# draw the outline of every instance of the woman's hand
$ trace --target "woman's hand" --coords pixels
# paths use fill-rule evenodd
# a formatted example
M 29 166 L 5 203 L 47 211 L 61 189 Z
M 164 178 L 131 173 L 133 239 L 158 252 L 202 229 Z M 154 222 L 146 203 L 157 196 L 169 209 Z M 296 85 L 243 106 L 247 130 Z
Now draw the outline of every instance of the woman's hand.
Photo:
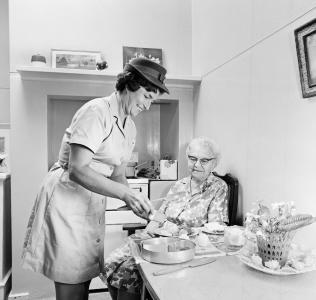
M 154 209 L 153 209 L 152 205 L 147 197 L 140 193 L 137 193 L 132 191 L 131 193 L 126 193 L 123 198 L 122 200 L 126 203 L 127 206 L 131 208 L 136 215 L 144 219 L 149 219 L 149 215 L 153 212 Z

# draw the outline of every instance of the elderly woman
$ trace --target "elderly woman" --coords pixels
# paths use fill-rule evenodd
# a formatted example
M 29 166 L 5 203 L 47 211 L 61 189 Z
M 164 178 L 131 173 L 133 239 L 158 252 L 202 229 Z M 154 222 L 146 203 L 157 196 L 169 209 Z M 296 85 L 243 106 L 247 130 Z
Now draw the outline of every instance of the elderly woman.
M 33 271 L 39 272 L 54 281 L 57 300 L 87 300 L 90 280 L 98 275 L 103 267 L 103 247 L 104 243 L 106 196 L 114 197 L 123 200 L 137 215 L 147 218 L 152 209 L 150 201 L 145 197 L 135 194 L 133 190 L 129 188 L 125 175 L 125 168 L 135 145 L 136 133 L 135 124 L 131 117 L 135 117 L 140 113 L 149 109 L 152 102 L 168 91 L 164 83 L 166 71 L 162 66 L 150 60 L 142 58 L 136 58 L 125 65 L 123 72 L 117 75 L 116 89 L 110 96 L 94 99 L 84 104 L 75 114 L 69 126 L 66 130 L 61 144 L 58 162 L 50 169 L 41 186 L 30 217 L 22 255 L 24 267 Z
M 168 193 L 159 210 L 165 214 L 168 219 L 164 225 L 164 229 L 173 228 L 175 223 L 180 228 L 200 227 L 209 222 L 216 222 L 224 223 L 228 222 L 227 201 L 227 194 L 228 188 L 225 182 L 221 179 L 213 175 L 212 172 L 217 165 L 219 160 L 219 153 L 216 144 L 211 140 L 205 137 L 199 137 L 192 140 L 188 146 L 186 152 L 190 176 L 177 181 Z M 141 278 L 138 272 L 134 259 L 131 255 L 128 243 L 121 247 L 121 248 L 114 250 L 105 262 L 104 274 L 100 278 L 106 281 L 113 300 L 135 299 L 140 299 L 140 292 L 142 284 Z

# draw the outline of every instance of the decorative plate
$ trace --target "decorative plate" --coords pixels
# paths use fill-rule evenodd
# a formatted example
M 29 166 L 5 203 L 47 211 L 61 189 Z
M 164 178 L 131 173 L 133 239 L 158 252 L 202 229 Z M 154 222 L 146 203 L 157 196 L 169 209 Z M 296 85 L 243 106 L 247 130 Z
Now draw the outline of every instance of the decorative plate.
M 238 255 L 239 258 L 241 262 L 252 268 L 265 273 L 273 275 L 294 275 L 308 272 L 316 270 L 316 267 L 307 267 L 301 270 L 298 270 L 293 268 L 289 266 L 286 266 L 280 269 L 276 270 L 271 269 L 266 267 L 262 265 L 258 265 L 252 262 L 250 258 L 246 256 L 242 255 Z
M 202 232 L 209 234 L 216 235 L 224 235 L 224 230 L 219 231 L 215 230 L 208 230 L 207 228 L 203 227 L 202 230 Z
M 189 239 L 187 238 L 191 239 L 195 238 L 198 234 L 199 233 L 191 233 L 187 235 L 179 235 L 177 234 L 168 236 L 170 235 L 167 235 L 157 233 L 153 233 L 157 236 L 166 237 L 173 237 L 183 239 Z
M 207 223 L 202 227 L 202 231 L 209 234 L 218 235 L 224 235 L 224 231 L 227 226 L 225 225 L 223 225 L 217 222 L 209 222 L 211 223 Z

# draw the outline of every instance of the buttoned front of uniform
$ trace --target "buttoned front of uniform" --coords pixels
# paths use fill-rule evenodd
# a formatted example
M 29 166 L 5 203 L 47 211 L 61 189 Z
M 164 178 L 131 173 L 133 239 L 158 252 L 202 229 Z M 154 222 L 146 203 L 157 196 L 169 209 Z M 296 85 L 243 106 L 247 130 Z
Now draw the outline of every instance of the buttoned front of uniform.
M 28 226 L 23 253 L 23 264 L 25 268 L 40 272 L 55 281 L 66 283 L 77 283 L 86 281 L 98 275 L 103 264 L 103 252 L 105 225 L 106 198 L 86 189 L 70 179 L 67 168 L 70 150 L 70 144 L 74 143 L 83 145 L 95 153 L 89 166 L 106 177 L 110 176 L 116 166 L 128 161 L 135 145 L 136 131 L 134 123 L 128 116 L 123 127 L 118 113 L 118 102 L 115 92 L 110 97 L 93 99 L 77 111 L 70 126 L 65 132 L 59 156 L 59 163 L 55 164 L 45 178 L 34 205 Z

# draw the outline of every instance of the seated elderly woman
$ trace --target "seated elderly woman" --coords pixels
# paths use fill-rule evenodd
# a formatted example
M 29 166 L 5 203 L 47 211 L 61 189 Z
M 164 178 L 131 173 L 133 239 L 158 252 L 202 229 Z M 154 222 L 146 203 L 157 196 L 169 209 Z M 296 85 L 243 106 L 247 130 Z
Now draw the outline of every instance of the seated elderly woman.
M 227 200 L 227 194 L 228 188 L 225 182 L 212 174 L 219 161 L 219 155 L 217 146 L 213 141 L 205 137 L 199 137 L 192 140 L 188 146 L 186 152 L 188 164 L 189 176 L 178 181 L 172 186 L 159 209 L 162 212 L 167 216 L 167 220 L 162 226 L 162 230 L 167 236 L 166 231 L 171 235 L 179 234 L 180 230 L 196 227 L 201 227 L 206 223 L 213 222 L 228 223 Z M 128 243 L 113 251 L 105 261 L 104 273 L 101 275 L 101 279 L 107 282 L 110 294 L 113 300 L 132 299 L 140 299 L 140 295 L 142 284 L 141 278 L 137 269 L 133 256 L 132 258 Z

